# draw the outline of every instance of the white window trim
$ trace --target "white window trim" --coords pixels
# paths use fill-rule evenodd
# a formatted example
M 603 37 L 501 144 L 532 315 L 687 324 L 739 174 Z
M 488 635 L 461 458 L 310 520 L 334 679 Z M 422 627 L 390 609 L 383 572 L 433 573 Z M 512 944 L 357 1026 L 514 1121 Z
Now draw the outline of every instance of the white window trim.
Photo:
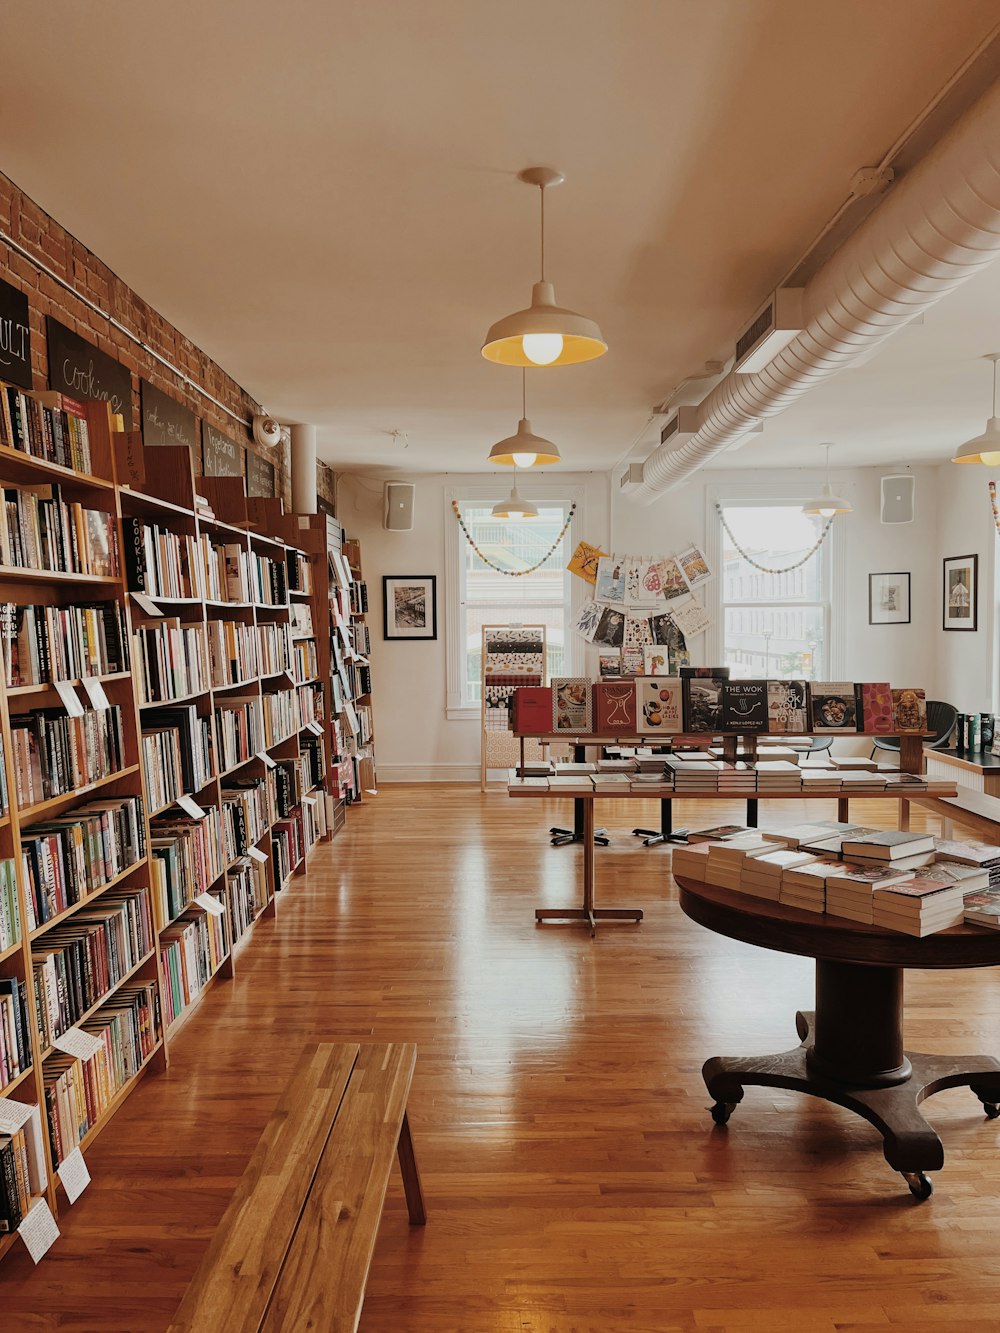
M 481 716 L 481 705 L 468 706 L 462 703 L 460 620 L 460 586 L 459 559 L 461 546 L 466 540 L 455 518 L 451 502 L 495 503 L 509 495 L 510 487 L 498 479 L 489 483 L 445 488 L 444 501 L 445 545 L 445 629 L 447 676 L 446 719 L 450 721 L 478 721 Z M 571 551 L 578 543 L 582 532 L 586 531 L 585 486 L 576 482 L 563 481 L 555 477 L 525 479 L 521 473 L 522 487 L 533 501 L 544 503 L 548 500 L 576 503 L 576 509 L 566 539 Z M 581 638 L 571 632 L 572 624 L 567 623 L 566 670 L 569 675 L 582 674 L 584 657 Z M 570 616 L 574 618 L 585 600 L 586 586 L 583 580 L 572 578 Z
M 722 529 L 716 506 L 763 505 L 771 503 L 805 502 L 809 497 L 809 482 L 805 478 L 802 482 L 728 483 L 723 486 L 706 486 L 705 495 L 706 508 L 705 527 L 707 537 L 705 554 L 715 575 L 705 599 L 711 615 L 711 623 L 706 632 L 705 649 L 709 663 L 721 662 L 724 649 Z M 846 545 L 844 538 L 844 516 L 837 517 L 826 540 L 829 557 L 829 582 L 830 616 L 827 662 L 831 680 L 843 679 L 846 668 Z

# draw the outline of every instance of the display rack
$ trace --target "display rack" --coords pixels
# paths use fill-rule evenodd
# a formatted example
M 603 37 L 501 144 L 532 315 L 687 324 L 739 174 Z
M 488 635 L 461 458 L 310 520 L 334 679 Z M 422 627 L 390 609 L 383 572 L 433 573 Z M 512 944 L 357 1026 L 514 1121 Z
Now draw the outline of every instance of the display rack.
M 277 500 L 247 500 L 242 478 L 194 478 L 190 451 L 179 447 L 143 448 L 139 433 L 114 433 L 107 403 L 82 408 L 91 455 L 86 473 L 0 445 L 5 497 L 0 532 L 7 560 L 14 537 L 28 566 L 0 563 L 7 628 L 0 692 L 0 796 L 0 895 L 11 863 L 20 938 L 0 949 L 0 998 L 12 979 L 23 986 L 27 1064 L 0 1088 L 0 1101 L 39 1107 L 41 1194 L 57 1212 L 59 1163 L 77 1146 L 86 1149 L 149 1068 L 166 1068 L 170 1041 L 216 978 L 234 975 L 234 957 L 327 830 L 325 697 L 313 657 L 295 652 L 292 633 L 293 584 L 310 586 L 318 556 L 295 545 L 296 528 Z M 56 1049 L 64 1028 L 100 1036 L 104 1047 L 86 1062 Z M 34 791 L 46 753 L 53 755 L 53 782 Z M 22 395 L 19 411 L 35 412 L 51 395 Z M 115 736 L 102 765 L 102 736 Z M 47 568 L 55 551 L 68 569 Z M 0 1237 L 0 1256 L 14 1242 Z M 226 741 L 222 728 L 238 717 Z
M 484 624 L 481 630 L 481 789 L 487 792 L 488 774 L 491 769 L 509 769 L 517 764 L 519 752 L 522 768 L 525 760 L 524 741 L 519 746 L 513 731 L 512 716 L 513 698 L 517 688 L 524 686 L 543 686 L 546 679 L 546 627 L 542 624 Z M 542 749 L 537 747 L 539 758 Z

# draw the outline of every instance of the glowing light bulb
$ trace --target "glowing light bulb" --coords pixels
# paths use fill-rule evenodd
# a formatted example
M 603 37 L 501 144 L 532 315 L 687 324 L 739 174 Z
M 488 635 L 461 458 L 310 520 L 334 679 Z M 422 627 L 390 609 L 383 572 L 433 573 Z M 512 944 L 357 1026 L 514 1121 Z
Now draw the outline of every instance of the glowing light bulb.
M 819 511 L 820 516 L 824 518 L 830 518 L 836 515 L 838 511 L 834 508 L 821 508 Z
M 548 365 L 556 361 L 563 351 L 563 336 L 558 333 L 523 334 L 522 343 L 524 354 L 535 365 Z
M 515 452 L 511 455 L 516 467 L 525 468 L 530 468 L 536 463 L 537 457 L 537 453 L 533 452 Z
M 1000 452 L 985 452 L 980 455 L 980 463 L 990 466 L 995 466 L 1000 465 Z

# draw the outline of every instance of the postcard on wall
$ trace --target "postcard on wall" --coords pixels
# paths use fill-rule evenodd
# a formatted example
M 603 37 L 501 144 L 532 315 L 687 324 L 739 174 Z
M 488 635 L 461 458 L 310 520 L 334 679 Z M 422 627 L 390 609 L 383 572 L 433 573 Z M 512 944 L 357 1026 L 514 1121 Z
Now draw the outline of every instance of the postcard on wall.
M 610 607 L 605 607 L 600 622 L 594 636 L 593 642 L 597 644 L 612 648 L 620 648 L 623 642 L 625 618 L 625 613 Z
M 695 590 L 713 577 L 705 555 L 697 546 L 692 545 L 676 557 L 683 571 L 688 584 L 691 590 Z
M 621 650 L 604 650 L 599 653 L 599 674 L 601 679 L 618 678 L 621 674 Z
M 653 642 L 649 619 L 645 617 L 626 615 L 623 642 L 625 646 L 636 646 L 640 647 Z
M 567 566 L 568 570 L 591 584 L 596 584 L 599 560 L 606 557 L 607 553 L 581 540 L 576 548 Z
M 641 646 L 626 645 L 622 647 L 620 669 L 622 677 L 632 677 L 642 674 L 644 662 L 644 651 Z
M 625 559 L 612 556 L 598 559 L 596 590 L 595 595 L 598 600 L 620 604 L 625 604 Z
M 594 599 L 590 599 L 580 610 L 575 623 L 575 629 L 588 643 L 593 642 L 603 614 L 606 609 Z
M 657 570 L 661 587 L 661 595 L 670 603 L 684 602 L 690 598 L 690 590 L 682 568 L 675 557 L 669 555 L 658 562 Z
M 689 604 L 678 607 L 671 612 L 672 618 L 680 631 L 686 639 L 704 632 L 710 624 L 710 617 L 705 608 L 697 600 L 692 600 Z
M 652 609 L 658 604 L 660 596 L 660 580 L 656 563 L 646 558 L 627 557 L 625 572 L 626 579 L 625 598 L 626 607 L 635 609 L 643 607 Z

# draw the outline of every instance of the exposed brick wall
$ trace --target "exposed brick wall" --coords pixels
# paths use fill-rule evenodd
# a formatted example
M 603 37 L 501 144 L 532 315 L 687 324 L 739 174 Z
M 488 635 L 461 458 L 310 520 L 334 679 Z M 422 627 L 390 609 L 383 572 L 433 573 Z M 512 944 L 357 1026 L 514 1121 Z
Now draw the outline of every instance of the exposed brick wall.
M 245 421 L 261 410 L 259 404 L 212 359 L 158 313 L 108 267 L 6 177 L 0 173 L 0 228 L 77 290 L 115 318 Z M 49 314 L 117 360 L 132 372 L 133 422 L 140 423 L 139 376 L 146 379 L 223 432 L 245 444 L 251 444 L 251 432 L 187 386 L 135 343 L 0 240 L 0 276 L 28 295 L 35 389 L 49 386 L 44 317 Z M 287 448 L 279 446 L 269 451 L 253 444 L 254 451 L 266 455 L 277 467 L 279 495 L 290 502 Z

